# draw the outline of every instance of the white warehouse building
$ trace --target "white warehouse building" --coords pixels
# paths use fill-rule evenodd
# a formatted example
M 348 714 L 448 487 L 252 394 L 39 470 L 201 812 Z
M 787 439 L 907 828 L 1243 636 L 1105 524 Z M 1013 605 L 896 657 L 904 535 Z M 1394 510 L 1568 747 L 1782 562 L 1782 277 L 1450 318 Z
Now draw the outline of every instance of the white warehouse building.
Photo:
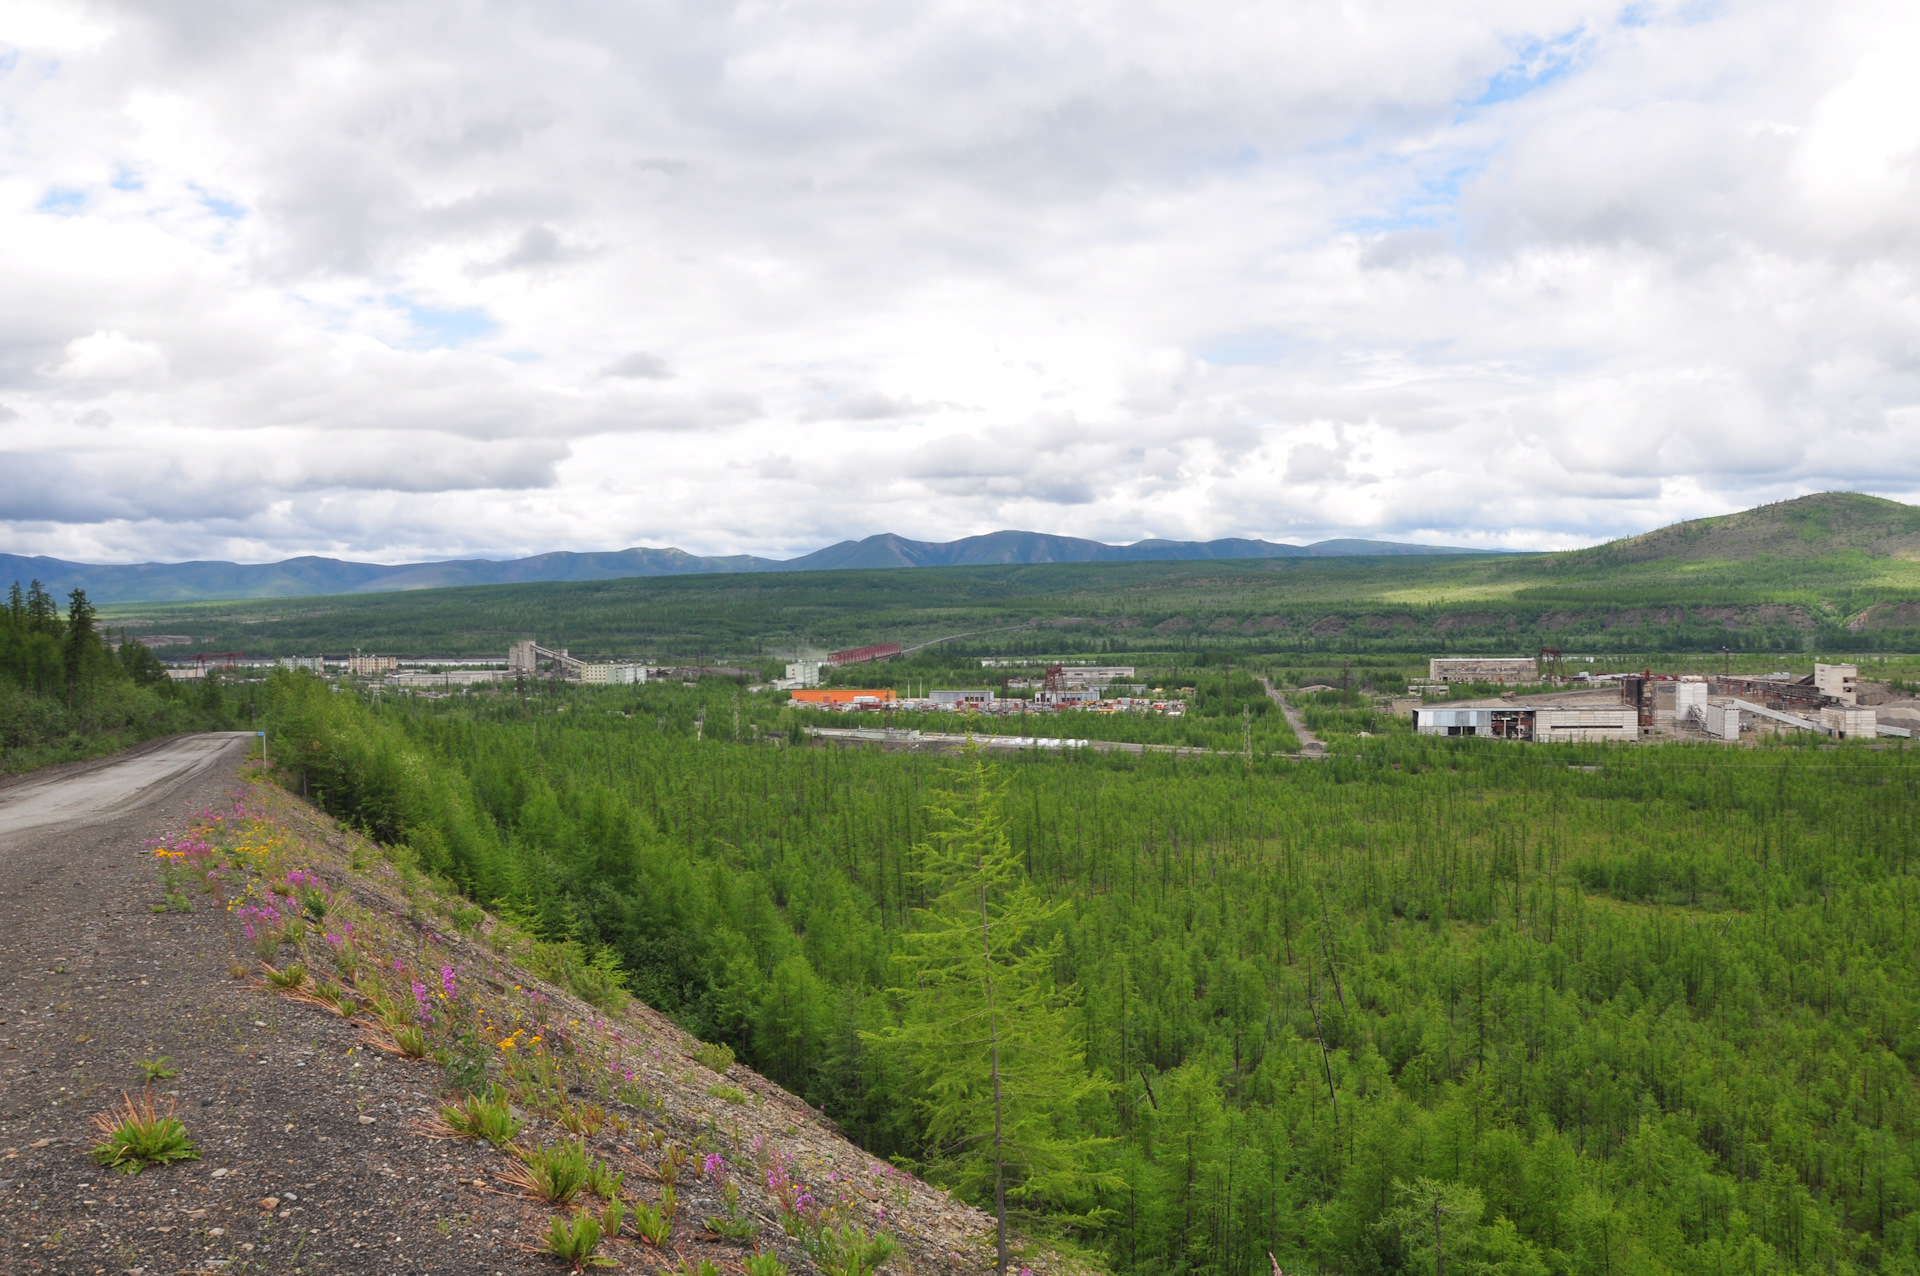
M 1414 731 L 1419 735 L 1468 736 L 1547 743 L 1615 740 L 1630 741 L 1638 739 L 1638 712 L 1633 706 L 1521 707 L 1438 708 L 1421 706 L 1413 710 Z

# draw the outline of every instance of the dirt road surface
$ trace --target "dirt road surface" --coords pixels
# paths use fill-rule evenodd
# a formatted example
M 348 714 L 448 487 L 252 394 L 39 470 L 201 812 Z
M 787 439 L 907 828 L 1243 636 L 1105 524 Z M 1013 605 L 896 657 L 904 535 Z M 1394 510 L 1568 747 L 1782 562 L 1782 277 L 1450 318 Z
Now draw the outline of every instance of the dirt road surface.
M 1280 708 L 1286 720 L 1300 743 L 1302 755 L 1325 756 L 1327 746 L 1308 730 L 1304 715 L 1294 706 L 1265 678 L 1259 678 L 1268 695 Z
M 152 911 L 163 898 L 146 839 L 184 830 L 188 812 L 223 801 L 238 785 L 247 736 L 181 737 L 122 755 L 16 781 L 0 791 L 0 1273 L 393 1273 L 553 1272 L 555 1267 L 519 1250 L 534 1217 L 514 1199 L 470 1186 L 484 1168 L 473 1148 L 408 1135 L 407 1124 L 432 1108 L 434 1079 L 357 1045 L 349 1025 L 252 990 L 229 971 L 245 952 L 224 909 L 200 895 L 191 914 Z M 89 1158 L 94 1117 L 143 1085 L 141 1061 L 167 1056 L 176 1075 L 154 1083 L 163 1105 L 174 1102 L 202 1159 L 125 1176 L 104 1171 Z
M 193 777 L 225 762 L 229 771 L 245 750 L 235 748 L 253 737 L 237 732 L 176 737 L 105 759 L 58 769 L 54 774 L 30 775 L 0 791 L 0 847 L 14 835 L 45 825 L 79 826 L 124 815 L 167 796 Z

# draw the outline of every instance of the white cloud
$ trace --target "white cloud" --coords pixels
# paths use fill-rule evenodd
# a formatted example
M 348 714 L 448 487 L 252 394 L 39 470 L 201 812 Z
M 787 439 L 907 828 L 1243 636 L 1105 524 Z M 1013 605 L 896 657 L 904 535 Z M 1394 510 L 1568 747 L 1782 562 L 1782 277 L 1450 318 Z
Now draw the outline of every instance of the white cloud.
M 164 376 L 168 370 L 168 360 L 161 347 L 154 342 L 131 340 L 123 332 L 102 330 L 66 343 L 64 360 L 45 372 L 50 378 L 79 382 L 117 382 L 147 379 Z
M 1209 5 L 1132 0 L 1089 6 L 834 3 L 536 7 L 397 3 L 182 8 L 106 3 L 10 7 L 0 25 L 0 502 L 0 548 L 98 558 L 335 553 L 384 558 L 669 543 L 704 552 L 788 553 L 883 529 L 934 539 L 1012 526 L 1110 538 L 1358 535 L 1535 546 L 1573 543 L 1825 486 L 1919 493 L 1920 100 L 1908 71 L 1920 53 L 1912 5 L 1475 0 Z

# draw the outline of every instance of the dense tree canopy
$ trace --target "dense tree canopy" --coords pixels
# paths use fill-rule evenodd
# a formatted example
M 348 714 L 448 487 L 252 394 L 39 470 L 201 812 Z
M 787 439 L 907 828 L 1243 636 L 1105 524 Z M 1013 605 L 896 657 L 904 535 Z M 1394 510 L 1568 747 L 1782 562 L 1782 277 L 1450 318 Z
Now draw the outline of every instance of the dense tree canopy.
M 146 646 L 101 632 L 84 590 L 71 590 L 65 613 L 37 580 L 24 591 L 15 581 L 0 612 L 0 770 L 105 751 L 151 735 L 221 724 L 224 705 L 216 689 L 198 705 L 178 696 L 163 666 Z
M 1035 902 L 1030 951 L 1049 954 L 1053 987 L 1077 990 L 1065 1023 L 1094 1092 L 1075 1108 L 1079 1137 L 1112 1140 L 1082 1241 L 1124 1273 L 1289 1272 L 1615 1276 L 1643 1273 L 1920 1272 L 1920 855 L 1920 766 L 1911 752 L 1870 748 L 1512 746 L 1382 735 L 1325 763 L 1052 754 L 999 763 L 1008 850 Z M 504 900 L 548 932 L 616 953 L 637 993 L 828 1111 L 875 1152 L 940 1172 L 943 1158 L 929 1079 L 881 1043 L 915 1013 L 897 994 L 900 959 L 941 894 L 915 849 L 935 838 L 934 791 L 952 787 L 952 758 L 801 747 L 732 714 L 730 686 L 371 705 L 291 675 L 276 682 L 274 716 L 287 781 L 484 901 Z

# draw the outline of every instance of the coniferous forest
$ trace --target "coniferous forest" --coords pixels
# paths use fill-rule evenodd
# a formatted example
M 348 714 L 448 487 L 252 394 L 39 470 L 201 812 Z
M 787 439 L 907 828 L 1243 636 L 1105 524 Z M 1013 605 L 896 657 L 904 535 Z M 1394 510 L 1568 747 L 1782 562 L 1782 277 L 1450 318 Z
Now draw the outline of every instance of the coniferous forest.
M 828 1112 L 855 1140 L 992 1208 L 996 1191 L 1025 1230 L 1059 1237 L 1121 1273 L 1427 1272 L 1626 1276 L 1639 1273 L 1920 1272 L 1920 846 L 1920 758 L 1898 746 L 1533 746 L 1352 732 L 1324 762 L 1057 753 L 996 759 L 819 747 L 725 683 L 373 703 L 282 673 L 269 695 L 279 777 L 418 865 L 622 975 L 635 993 Z M 1008 1085 L 1006 1155 L 982 1162 L 984 1050 L 963 969 L 966 925 L 987 928 L 997 1007 L 994 1079 Z
M 114 642 L 82 590 L 70 591 L 65 608 L 35 580 L 25 591 L 14 582 L 0 611 L 0 772 L 96 755 L 157 734 L 224 726 L 228 708 L 216 678 L 193 692 L 180 692 L 151 650 L 137 642 Z

